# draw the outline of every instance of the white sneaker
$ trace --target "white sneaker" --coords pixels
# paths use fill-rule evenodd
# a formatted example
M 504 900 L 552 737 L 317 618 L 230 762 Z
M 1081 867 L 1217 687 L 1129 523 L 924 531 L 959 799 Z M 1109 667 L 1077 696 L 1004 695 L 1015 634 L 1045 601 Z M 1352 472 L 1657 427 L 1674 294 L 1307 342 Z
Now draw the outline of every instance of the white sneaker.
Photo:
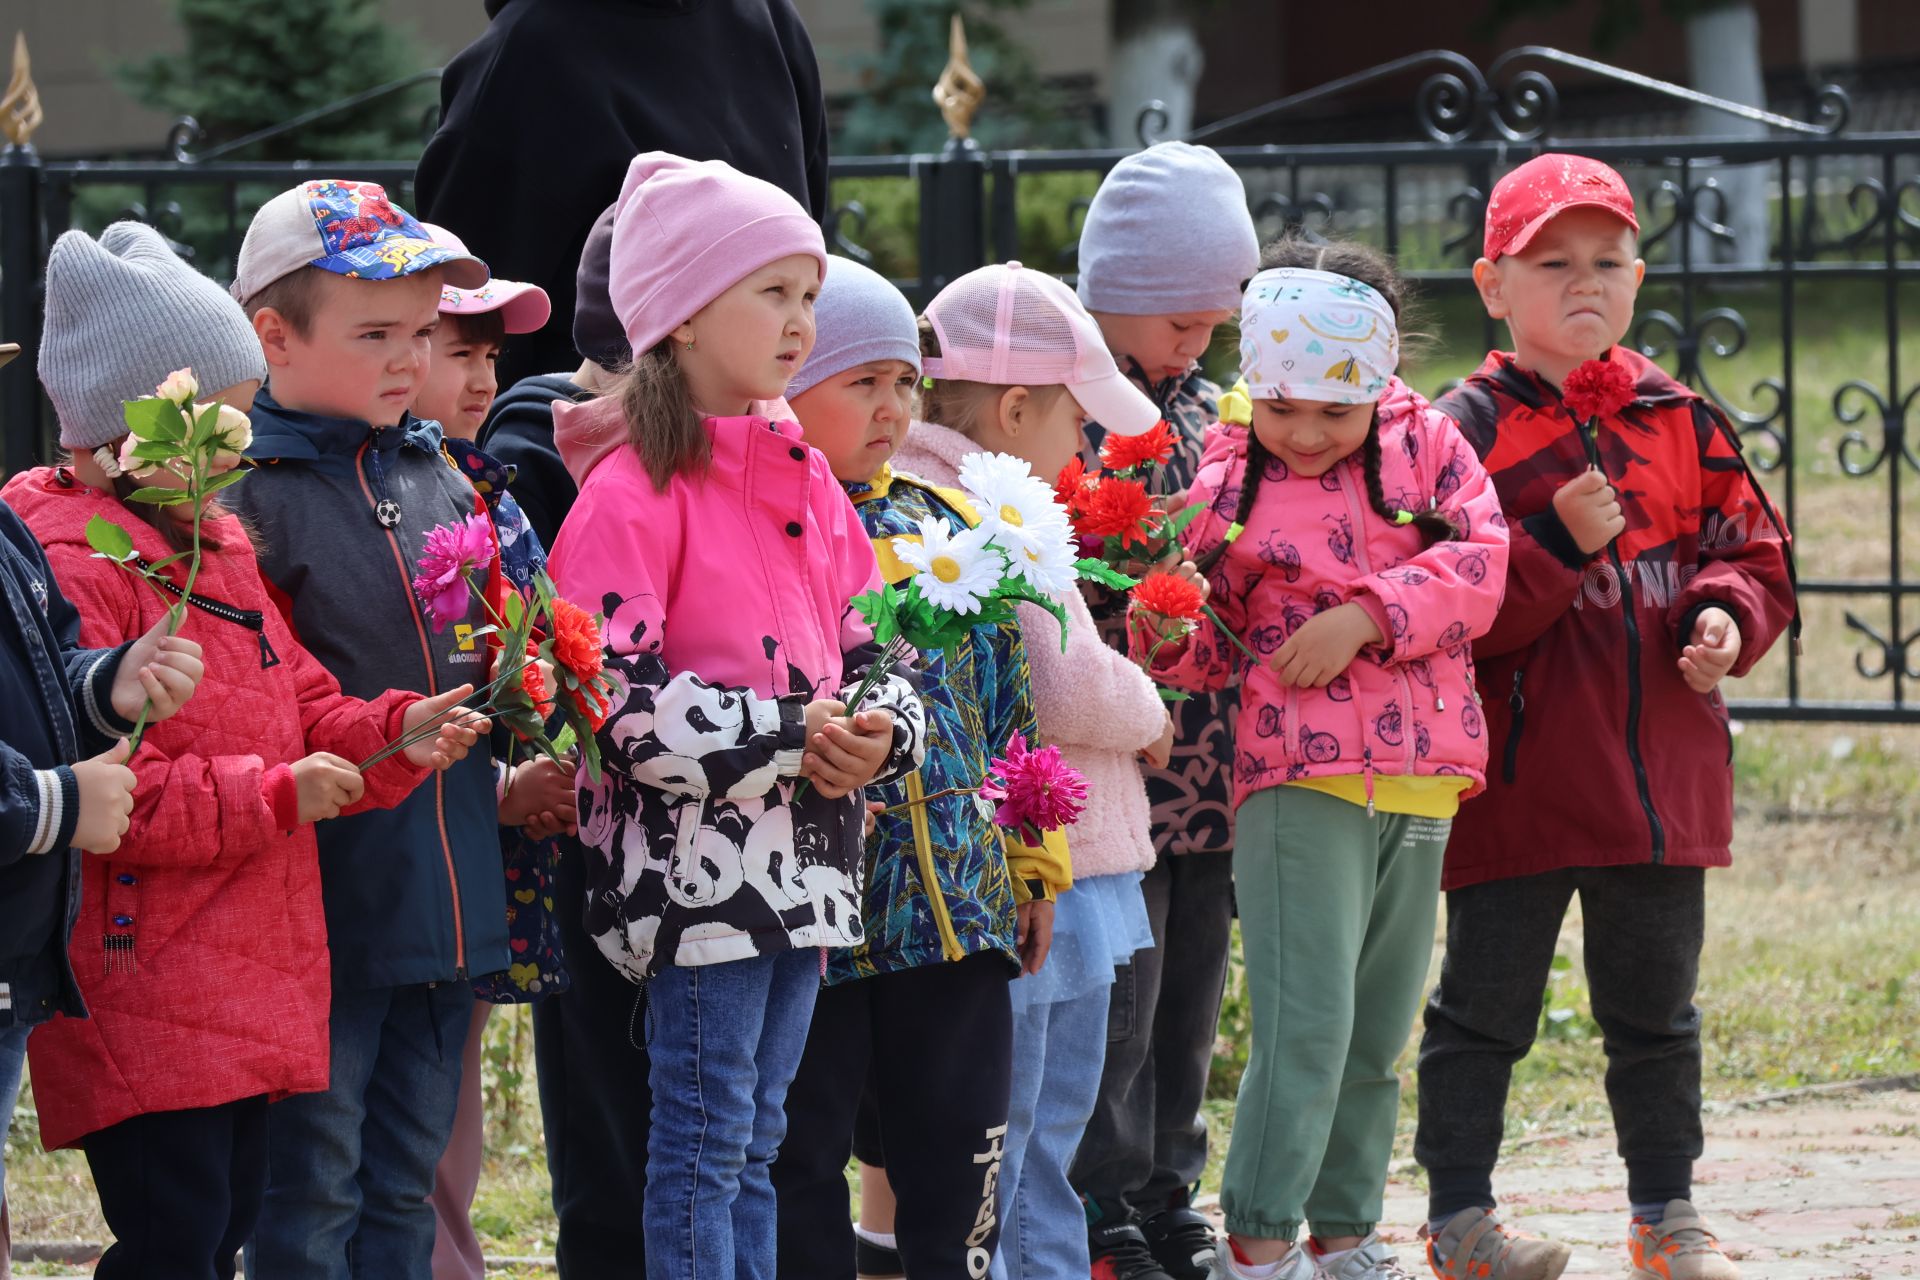
M 1320 1273 L 1312 1258 L 1310 1249 L 1303 1238 L 1282 1260 L 1277 1270 L 1266 1276 L 1262 1280 L 1316 1280 Z M 1210 1280 L 1251 1280 L 1234 1257 L 1235 1250 L 1229 1240 L 1223 1240 L 1220 1247 L 1215 1251 L 1213 1265 L 1209 1274 Z
M 1367 1236 L 1358 1247 L 1344 1253 L 1330 1266 L 1322 1259 L 1316 1268 L 1318 1276 L 1326 1280 L 1417 1280 L 1414 1276 L 1400 1265 L 1392 1249 L 1381 1240 L 1376 1232 Z

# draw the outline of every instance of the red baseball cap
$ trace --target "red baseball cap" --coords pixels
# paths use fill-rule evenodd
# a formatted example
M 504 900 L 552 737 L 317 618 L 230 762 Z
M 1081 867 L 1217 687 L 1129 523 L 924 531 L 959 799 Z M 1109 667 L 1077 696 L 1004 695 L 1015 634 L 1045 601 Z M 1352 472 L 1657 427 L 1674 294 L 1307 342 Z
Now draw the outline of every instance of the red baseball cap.
M 1618 216 L 1637 234 L 1639 230 L 1632 195 L 1621 175 L 1608 165 L 1584 156 L 1551 152 L 1532 159 L 1504 176 L 1495 186 L 1486 211 L 1483 255 L 1490 260 L 1522 251 L 1549 220 L 1570 208 L 1600 207 Z

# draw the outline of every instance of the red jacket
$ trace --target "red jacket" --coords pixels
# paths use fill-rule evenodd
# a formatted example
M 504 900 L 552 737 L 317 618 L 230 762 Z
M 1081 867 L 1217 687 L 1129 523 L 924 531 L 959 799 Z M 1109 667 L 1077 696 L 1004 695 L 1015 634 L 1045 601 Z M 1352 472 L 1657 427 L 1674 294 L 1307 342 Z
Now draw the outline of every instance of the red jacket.
M 132 825 L 114 855 L 84 854 L 81 911 L 69 951 L 91 1018 L 55 1018 L 30 1037 L 30 1054 L 43 1143 L 52 1150 L 138 1114 L 325 1089 L 328 1083 L 329 963 L 313 826 L 299 823 L 290 763 L 318 749 L 358 762 L 402 731 L 405 710 L 418 696 L 395 692 L 369 703 L 341 695 L 336 681 L 295 639 L 270 601 L 242 526 L 229 515 L 206 528 L 222 549 L 204 556 L 193 598 L 258 613 L 262 631 L 190 606 L 180 633 L 203 645 L 206 674 L 194 697 L 175 717 L 149 728 L 131 763 L 139 779 Z M 117 644 L 146 632 L 166 609 L 153 590 L 116 565 L 91 556 L 83 526 L 95 513 L 121 524 L 149 563 L 171 554 L 158 532 L 108 494 L 83 486 L 64 473 L 44 468 L 12 477 L 3 494 L 43 543 L 62 588 L 82 615 L 82 636 L 89 645 Z M 369 771 L 361 808 L 395 805 L 426 775 L 397 755 Z M 262 638 L 279 662 L 263 670 Z M 169 576 L 184 581 L 184 561 Z
M 1583 557 L 1552 508 L 1552 494 L 1587 465 L 1581 432 L 1556 389 L 1498 352 L 1436 406 L 1454 418 L 1491 473 L 1512 529 L 1505 599 L 1492 629 L 1473 646 L 1491 753 L 1488 791 L 1462 807 L 1454 823 L 1442 881 L 1445 889 L 1568 867 L 1648 863 L 1688 866 L 1727 865 L 1732 829 L 1731 741 L 1723 697 L 1692 692 L 1676 665 L 1700 609 L 1719 605 L 1738 621 L 1743 649 L 1731 675 L 1744 675 L 1796 616 L 1787 545 L 1719 410 L 1639 355 L 1616 346 L 1609 357 L 1635 373 L 1637 399 L 1598 432 L 1602 467 L 1620 495 L 1627 526 L 1614 545 Z

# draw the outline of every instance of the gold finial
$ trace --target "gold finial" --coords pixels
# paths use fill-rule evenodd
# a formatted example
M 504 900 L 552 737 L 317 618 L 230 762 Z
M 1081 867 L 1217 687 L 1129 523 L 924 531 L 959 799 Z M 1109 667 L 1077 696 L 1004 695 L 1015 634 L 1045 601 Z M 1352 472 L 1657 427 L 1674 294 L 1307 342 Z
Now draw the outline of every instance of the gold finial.
M 18 32 L 15 41 L 11 76 L 4 92 L 0 97 L 0 131 L 13 144 L 25 147 L 44 119 L 36 88 L 31 79 L 29 54 L 23 32 Z
M 986 94 L 985 86 L 968 61 L 966 40 L 961 15 L 957 11 L 952 15 L 950 31 L 950 57 L 931 94 L 948 126 L 951 139 L 964 139 L 970 135 L 973 118 Z

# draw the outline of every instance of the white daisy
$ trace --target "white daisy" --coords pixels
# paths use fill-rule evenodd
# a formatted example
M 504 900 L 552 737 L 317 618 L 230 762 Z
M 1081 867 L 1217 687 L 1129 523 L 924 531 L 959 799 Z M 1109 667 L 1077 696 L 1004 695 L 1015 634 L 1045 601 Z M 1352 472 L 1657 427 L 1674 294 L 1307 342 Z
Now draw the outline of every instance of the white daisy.
M 1026 579 L 1035 589 L 1056 599 L 1075 587 L 1078 577 L 1076 566 L 1077 548 L 1069 526 L 1062 520 L 1055 526 L 1044 526 L 1027 546 L 1010 551 L 1009 568 L 1014 575 Z
M 991 533 L 983 527 L 956 532 L 940 517 L 928 516 L 920 520 L 920 542 L 901 537 L 893 540 L 894 551 L 904 562 L 919 571 L 913 580 L 923 595 L 934 606 L 964 614 L 980 612 L 983 596 L 997 588 L 1008 567 L 1005 555 L 990 544 Z
M 1017 565 L 1023 551 L 1036 552 L 1058 532 L 1066 530 L 1066 512 L 1055 502 L 1051 486 L 1032 475 L 1028 462 L 1009 454 L 980 452 L 969 455 L 962 463 L 959 479 L 976 505 L 983 529 L 988 529 Z

